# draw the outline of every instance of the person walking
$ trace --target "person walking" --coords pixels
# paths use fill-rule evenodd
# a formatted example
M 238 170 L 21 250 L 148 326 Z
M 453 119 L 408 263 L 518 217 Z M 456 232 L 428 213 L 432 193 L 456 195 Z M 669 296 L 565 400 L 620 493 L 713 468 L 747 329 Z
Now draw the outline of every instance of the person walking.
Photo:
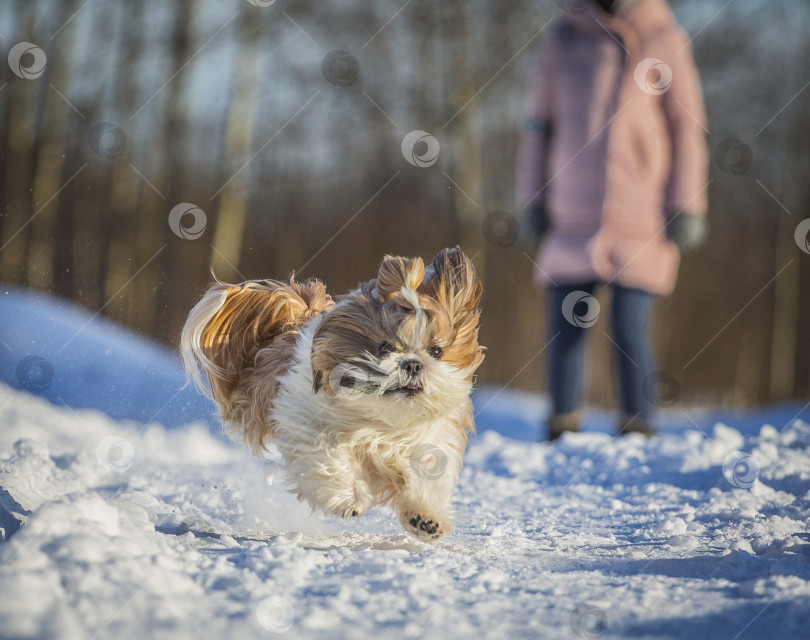
M 675 285 L 680 254 L 701 245 L 706 235 L 708 156 L 703 99 L 688 37 L 677 24 L 666 0 L 571 0 L 572 9 L 553 24 L 541 44 L 537 61 L 529 83 L 527 117 L 523 128 L 516 171 L 516 197 L 526 225 L 539 244 L 534 277 L 535 286 L 546 289 L 550 331 L 549 382 L 552 408 L 547 427 L 551 441 L 565 432 L 579 430 L 584 368 L 584 335 L 600 311 L 593 293 L 601 285 L 611 289 L 611 325 L 619 383 L 619 433 L 654 434 L 654 403 L 649 388 L 653 386 L 655 366 L 647 331 L 654 297 L 668 295 Z

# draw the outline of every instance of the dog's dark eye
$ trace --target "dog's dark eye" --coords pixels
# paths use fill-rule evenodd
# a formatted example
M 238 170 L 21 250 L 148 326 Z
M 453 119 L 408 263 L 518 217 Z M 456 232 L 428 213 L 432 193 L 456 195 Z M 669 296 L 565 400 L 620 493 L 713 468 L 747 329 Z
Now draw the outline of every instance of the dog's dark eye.
M 393 352 L 395 348 L 389 343 L 384 343 L 379 346 L 378 351 L 378 357 L 384 357 Z
M 441 358 L 443 354 L 443 348 L 436 346 L 428 348 L 428 352 L 430 356 L 437 360 Z

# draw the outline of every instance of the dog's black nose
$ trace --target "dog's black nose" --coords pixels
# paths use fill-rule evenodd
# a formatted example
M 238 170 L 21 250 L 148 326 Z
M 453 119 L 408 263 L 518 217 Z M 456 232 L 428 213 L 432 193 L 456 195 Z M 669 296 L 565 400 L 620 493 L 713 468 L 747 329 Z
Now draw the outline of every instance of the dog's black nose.
M 400 363 L 400 368 L 404 370 L 408 374 L 412 376 L 419 374 L 422 368 L 422 364 L 416 360 L 408 360 Z

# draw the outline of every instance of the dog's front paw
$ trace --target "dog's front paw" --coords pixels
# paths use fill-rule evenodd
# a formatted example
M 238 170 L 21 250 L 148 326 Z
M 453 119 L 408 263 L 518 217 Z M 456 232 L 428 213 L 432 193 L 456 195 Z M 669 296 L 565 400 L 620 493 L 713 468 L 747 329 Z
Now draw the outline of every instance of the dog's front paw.
M 340 511 L 337 515 L 343 518 L 349 518 L 358 517 L 362 515 L 366 510 L 365 506 L 358 504 L 354 504 L 346 507 Z
M 370 505 L 350 498 L 332 504 L 328 511 L 333 516 L 341 518 L 348 518 L 359 517 L 368 509 Z
M 449 523 L 440 519 L 413 513 L 400 515 L 400 521 L 404 529 L 410 534 L 419 540 L 425 542 L 434 542 L 447 533 L 450 527 Z
M 337 496 L 332 499 L 327 510 L 334 516 L 342 518 L 348 518 L 359 517 L 369 509 L 374 503 L 372 496 L 355 490 L 355 491 Z
M 367 485 L 357 479 L 351 486 L 329 487 L 320 491 L 318 504 L 324 512 L 332 516 L 346 519 L 360 516 L 376 503 L 375 497 Z

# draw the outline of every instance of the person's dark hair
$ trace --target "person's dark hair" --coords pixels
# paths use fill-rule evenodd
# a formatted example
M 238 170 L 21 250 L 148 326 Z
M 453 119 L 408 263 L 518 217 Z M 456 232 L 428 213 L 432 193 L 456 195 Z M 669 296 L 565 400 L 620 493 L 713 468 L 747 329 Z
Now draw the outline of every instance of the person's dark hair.
M 616 14 L 622 11 L 626 7 L 633 3 L 636 0 L 591 0 L 605 11 L 611 14 Z
M 614 13 L 617 4 L 618 4 L 616 0 L 594 0 L 603 10 L 609 13 Z

